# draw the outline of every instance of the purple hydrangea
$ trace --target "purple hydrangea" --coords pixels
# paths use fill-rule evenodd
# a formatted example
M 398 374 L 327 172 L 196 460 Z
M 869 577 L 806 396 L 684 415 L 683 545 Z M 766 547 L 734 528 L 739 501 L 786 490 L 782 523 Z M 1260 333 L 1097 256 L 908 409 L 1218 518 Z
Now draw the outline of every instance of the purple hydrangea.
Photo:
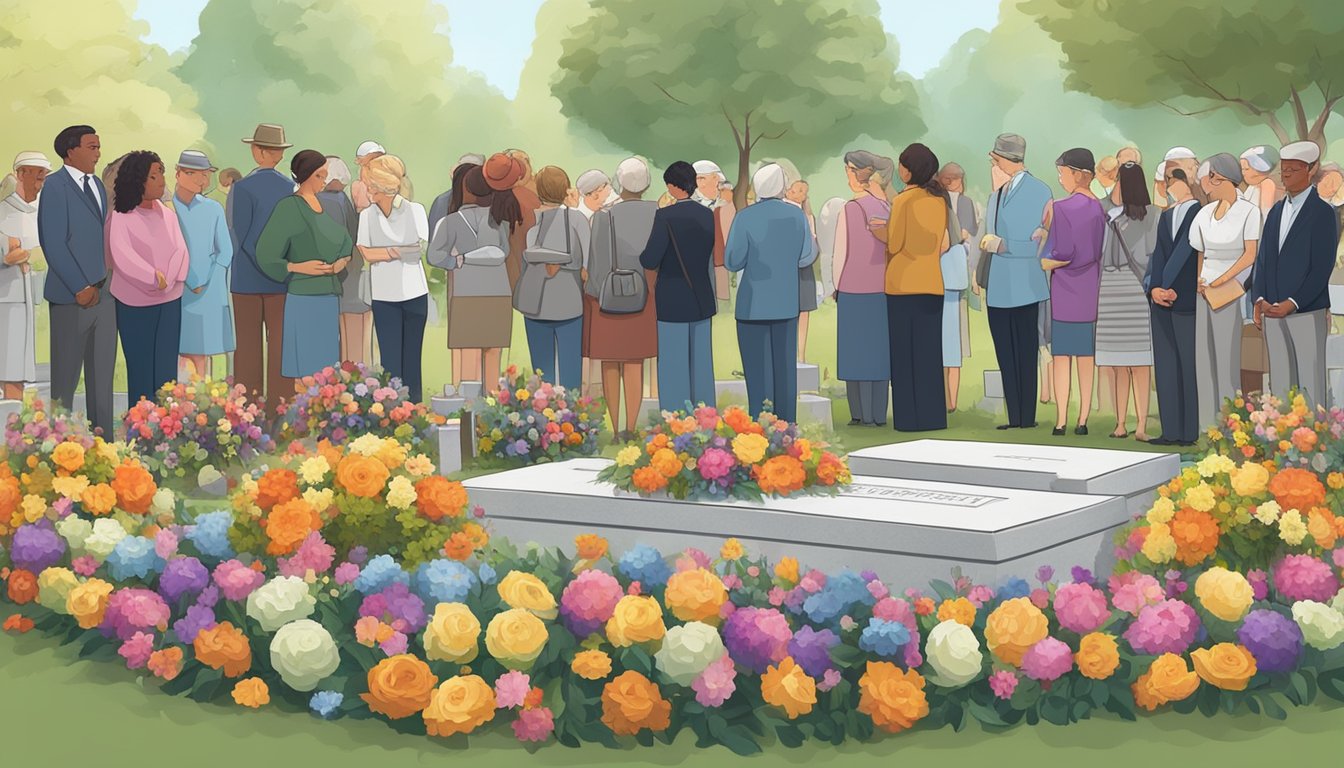
M 159 591 L 168 602 L 174 603 L 184 596 L 193 598 L 201 593 L 210 583 L 210 574 L 206 567 L 195 557 L 184 557 L 169 561 L 165 567 L 159 581 Z
M 560 615 L 565 626 L 576 638 L 585 638 L 599 631 L 612 616 L 617 604 L 625 593 L 616 579 L 604 571 L 590 569 L 582 572 L 564 588 L 560 602 Z
M 1137 652 L 1153 656 L 1167 653 L 1184 654 L 1194 642 L 1202 627 L 1196 611 L 1187 603 L 1168 599 L 1153 605 L 1143 607 L 1137 618 L 1125 632 L 1124 637 Z
M 424 601 L 418 596 L 410 592 L 409 588 L 405 583 L 397 582 L 381 592 L 366 596 L 360 606 L 359 613 L 360 617 L 373 616 L 389 624 L 400 633 L 415 633 L 424 628 L 428 620 L 424 608 Z
M 807 625 L 796 632 L 788 644 L 788 655 L 812 678 L 822 678 L 827 670 L 831 669 L 833 665 L 830 655 L 830 649 L 839 644 L 840 638 L 830 629 L 815 630 Z
M 13 535 L 10 546 L 10 558 L 13 565 L 36 574 L 61 562 L 66 552 L 66 543 L 55 531 L 51 521 L 42 520 L 37 523 L 21 526 Z
M 187 609 L 186 614 L 171 625 L 180 642 L 187 644 L 193 643 L 196 637 L 201 631 L 212 628 L 218 623 L 214 611 L 209 607 L 198 605 L 193 605 Z
M 725 644 L 733 660 L 759 675 L 765 673 L 770 665 L 776 664 L 788 655 L 788 645 L 792 637 L 787 618 L 776 609 L 748 606 L 736 610 L 728 617 L 722 632 Z
M 1256 660 L 1258 671 L 1270 673 L 1290 671 L 1296 667 L 1302 652 L 1303 636 L 1300 629 L 1293 620 L 1269 609 L 1258 609 L 1248 614 L 1237 632 L 1238 641 L 1249 650 Z

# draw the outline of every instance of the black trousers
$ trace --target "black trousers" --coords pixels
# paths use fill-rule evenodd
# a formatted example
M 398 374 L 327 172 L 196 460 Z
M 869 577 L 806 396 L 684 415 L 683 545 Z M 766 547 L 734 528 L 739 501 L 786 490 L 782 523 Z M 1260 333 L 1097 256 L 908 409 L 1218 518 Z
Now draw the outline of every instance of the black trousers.
M 1198 395 L 1195 362 L 1196 317 L 1194 313 L 1178 313 L 1166 308 L 1152 307 L 1150 310 L 1157 397 L 1163 439 L 1194 443 L 1199 437 Z
M 893 415 L 893 427 L 899 431 L 926 431 L 947 429 L 947 419 L 941 348 L 943 295 L 888 295 L 887 300 Z
M 1023 306 L 1008 308 L 988 307 L 988 321 L 1002 380 L 1009 426 L 1016 427 L 1031 426 L 1036 424 L 1037 386 L 1037 362 L 1039 354 L 1039 302 Z

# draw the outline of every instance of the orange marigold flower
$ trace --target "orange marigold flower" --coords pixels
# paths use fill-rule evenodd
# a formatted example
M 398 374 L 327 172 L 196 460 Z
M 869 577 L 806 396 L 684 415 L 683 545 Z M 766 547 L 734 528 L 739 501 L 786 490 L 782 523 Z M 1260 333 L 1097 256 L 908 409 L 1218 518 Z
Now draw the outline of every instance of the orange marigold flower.
M 637 490 L 644 493 L 652 493 L 667 488 L 667 477 L 655 468 L 651 466 L 637 468 L 632 477 L 632 481 Z
M 390 719 L 401 719 L 423 711 L 429 704 L 439 680 L 425 662 L 410 654 L 400 654 L 383 659 L 369 671 L 367 676 L 368 692 L 360 695 L 372 711 L 384 715 Z
M 338 447 L 334 446 L 328 439 L 324 439 L 318 442 L 317 449 L 317 453 L 328 461 L 329 466 L 334 467 L 338 465 L 343 455 L 342 450 Z
M 257 493 L 256 504 L 264 511 L 268 511 L 274 506 L 299 497 L 298 480 L 295 472 L 288 469 L 272 469 L 263 474 L 257 482 Z
M 29 570 L 18 568 L 10 572 L 7 585 L 7 593 L 9 600 L 20 606 L 31 602 L 37 598 L 38 590 L 36 576 Z
M 484 548 L 489 544 L 490 538 L 488 531 L 482 526 L 474 522 L 467 522 L 462 526 L 461 531 L 471 543 L 474 549 L 479 550 Z
M 806 472 L 801 462 L 792 456 L 783 455 L 770 458 L 752 471 L 763 493 L 785 496 L 803 489 L 806 479 Z
M 617 735 L 634 735 L 645 728 L 656 732 L 666 730 L 670 724 L 670 703 L 662 697 L 659 687 L 638 671 L 629 670 L 605 684 L 601 697 L 603 713 L 600 720 Z
M 214 627 L 200 631 L 193 642 L 193 649 L 196 659 L 212 669 L 222 669 L 225 676 L 231 678 L 241 676 L 250 669 L 252 661 L 250 645 L 246 636 L 229 622 L 225 621 L 218 624 Z
M 1219 528 L 1217 520 L 1209 513 L 1184 508 L 1177 511 L 1170 525 L 1171 536 L 1175 539 L 1177 547 L 1176 559 L 1188 566 L 1194 566 L 1204 561 L 1216 550 L 1219 540 Z
M 929 714 L 929 706 L 924 692 L 925 680 L 916 670 L 906 672 L 889 662 L 870 662 L 859 682 L 861 693 L 858 711 L 870 716 L 878 728 L 889 733 L 896 733 L 910 728 L 918 721 Z
M 1304 511 L 1323 504 L 1325 500 L 1325 489 L 1315 472 L 1298 468 L 1287 468 L 1282 470 L 1270 481 L 1269 490 L 1281 507 L 1286 510 L 1294 509 Z
M 312 532 L 320 529 L 322 525 L 321 518 L 314 508 L 303 498 L 297 498 L 274 506 L 262 521 L 269 541 L 266 552 L 271 555 L 283 555 L 292 553 L 308 536 Z
M 251 677 L 237 682 L 232 691 L 232 698 L 237 704 L 251 708 L 258 708 L 270 703 L 269 688 L 265 682 L 258 677 Z
M 158 487 L 152 476 L 146 468 L 136 460 L 126 459 L 116 469 L 111 485 L 117 496 L 118 506 L 127 512 L 134 514 L 146 514 L 149 510 Z
M 735 432 L 742 433 L 751 431 L 751 427 L 756 426 L 754 422 L 751 418 L 744 410 L 739 407 L 733 406 L 725 410 L 722 417 L 725 424 Z
M 456 518 L 464 514 L 469 503 L 468 493 L 462 484 L 438 475 L 430 475 L 415 483 L 417 509 L 422 516 L 436 523 L 445 517 Z
M 0 465 L 5 467 L 6 474 L 0 477 L 0 529 L 9 526 L 15 510 L 17 510 L 22 499 L 22 493 L 18 479 L 9 474 L 7 465 Z
M 674 451 L 663 447 L 653 454 L 650 466 L 669 479 L 677 476 L 683 470 L 683 464 Z
M 647 444 L 645 449 L 649 456 L 653 456 L 659 449 L 667 448 L 670 444 L 670 440 L 666 434 L 660 433 L 656 433 Z
M 355 496 L 366 498 L 374 498 L 384 490 L 390 473 L 382 460 L 351 453 L 341 460 L 336 469 L 336 483 Z
M 1317 545 L 1325 549 L 1330 549 L 1334 548 L 1338 535 L 1336 531 L 1338 524 L 1336 516 L 1323 506 L 1311 509 L 1307 516 L 1307 525 L 1308 531 Z
M 607 540 L 599 535 L 590 533 L 580 535 L 575 537 L 576 555 L 580 560 L 597 560 L 606 555 L 609 545 Z
M 444 545 L 443 550 L 445 556 L 456 561 L 463 562 L 469 559 L 475 550 L 473 543 L 468 535 L 462 531 L 457 531 L 450 536 Z
M 57 445 L 51 453 L 51 460 L 58 467 L 70 473 L 77 472 L 84 467 L 86 455 L 83 445 L 73 440 L 68 440 Z
M 23 634 L 33 629 L 34 625 L 33 620 L 26 617 L 21 614 L 15 613 L 6 618 L 1 628 L 5 631 L 15 632 Z
M 525 696 L 524 701 L 524 709 L 532 709 L 542 706 L 544 696 L 544 692 L 542 688 L 538 687 L 532 687 Z
M 824 485 L 830 486 L 840 482 L 848 482 L 850 475 L 849 469 L 839 457 L 829 452 L 823 452 L 821 459 L 816 470 L 818 481 Z
M 166 680 L 172 680 L 180 674 L 184 655 L 180 647 L 173 646 L 160 650 L 154 651 L 151 655 L 148 662 L 148 668 L 154 676 Z
M 111 486 L 105 483 L 92 484 L 84 490 L 80 500 L 85 511 L 94 516 L 103 516 L 109 514 L 116 505 L 117 495 Z

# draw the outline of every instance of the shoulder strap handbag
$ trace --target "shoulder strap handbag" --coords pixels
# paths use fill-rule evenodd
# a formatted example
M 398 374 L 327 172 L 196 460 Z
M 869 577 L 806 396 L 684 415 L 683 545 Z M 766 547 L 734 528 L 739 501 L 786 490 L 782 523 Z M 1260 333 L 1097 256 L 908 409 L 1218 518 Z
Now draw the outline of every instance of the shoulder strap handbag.
M 605 277 L 600 288 L 598 299 L 599 310 L 607 314 L 637 314 L 643 310 L 647 301 L 647 285 L 642 271 L 621 268 L 618 262 L 614 209 L 607 211 L 611 252 L 611 270 Z
M 525 249 L 523 256 L 524 266 L 537 265 L 562 265 L 570 262 L 572 250 L 571 241 L 570 210 L 565 208 L 562 216 L 565 233 L 565 247 L 563 251 L 550 248 L 545 245 L 548 233 L 557 218 L 562 218 L 554 215 L 546 218 L 546 214 L 554 211 L 543 212 L 539 218 L 539 231 L 535 244 Z
M 1128 268 L 1142 284 L 1144 273 L 1138 266 L 1134 259 L 1130 249 L 1126 243 L 1118 226 L 1115 219 L 1113 218 L 1108 221 L 1108 225 L 1125 255 Z
M 667 225 L 668 233 L 672 243 L 680 267 L 689 289 L 695 301 L 697 309 L 701 314 L 704 314 L 704 309 L 699 296 L 691 279 L 678 245 L 672 228 L 669 221 Z

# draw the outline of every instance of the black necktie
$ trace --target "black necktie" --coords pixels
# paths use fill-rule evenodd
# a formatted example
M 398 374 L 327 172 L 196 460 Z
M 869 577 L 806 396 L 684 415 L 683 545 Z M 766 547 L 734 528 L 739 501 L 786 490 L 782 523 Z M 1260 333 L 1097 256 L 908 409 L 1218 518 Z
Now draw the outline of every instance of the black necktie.
M 102 215 L 102 208 L 98 197 L 90 184 L 90 176 L 86 173 L 83 178 L 83 192 L 89 199 L 98 213 Z

